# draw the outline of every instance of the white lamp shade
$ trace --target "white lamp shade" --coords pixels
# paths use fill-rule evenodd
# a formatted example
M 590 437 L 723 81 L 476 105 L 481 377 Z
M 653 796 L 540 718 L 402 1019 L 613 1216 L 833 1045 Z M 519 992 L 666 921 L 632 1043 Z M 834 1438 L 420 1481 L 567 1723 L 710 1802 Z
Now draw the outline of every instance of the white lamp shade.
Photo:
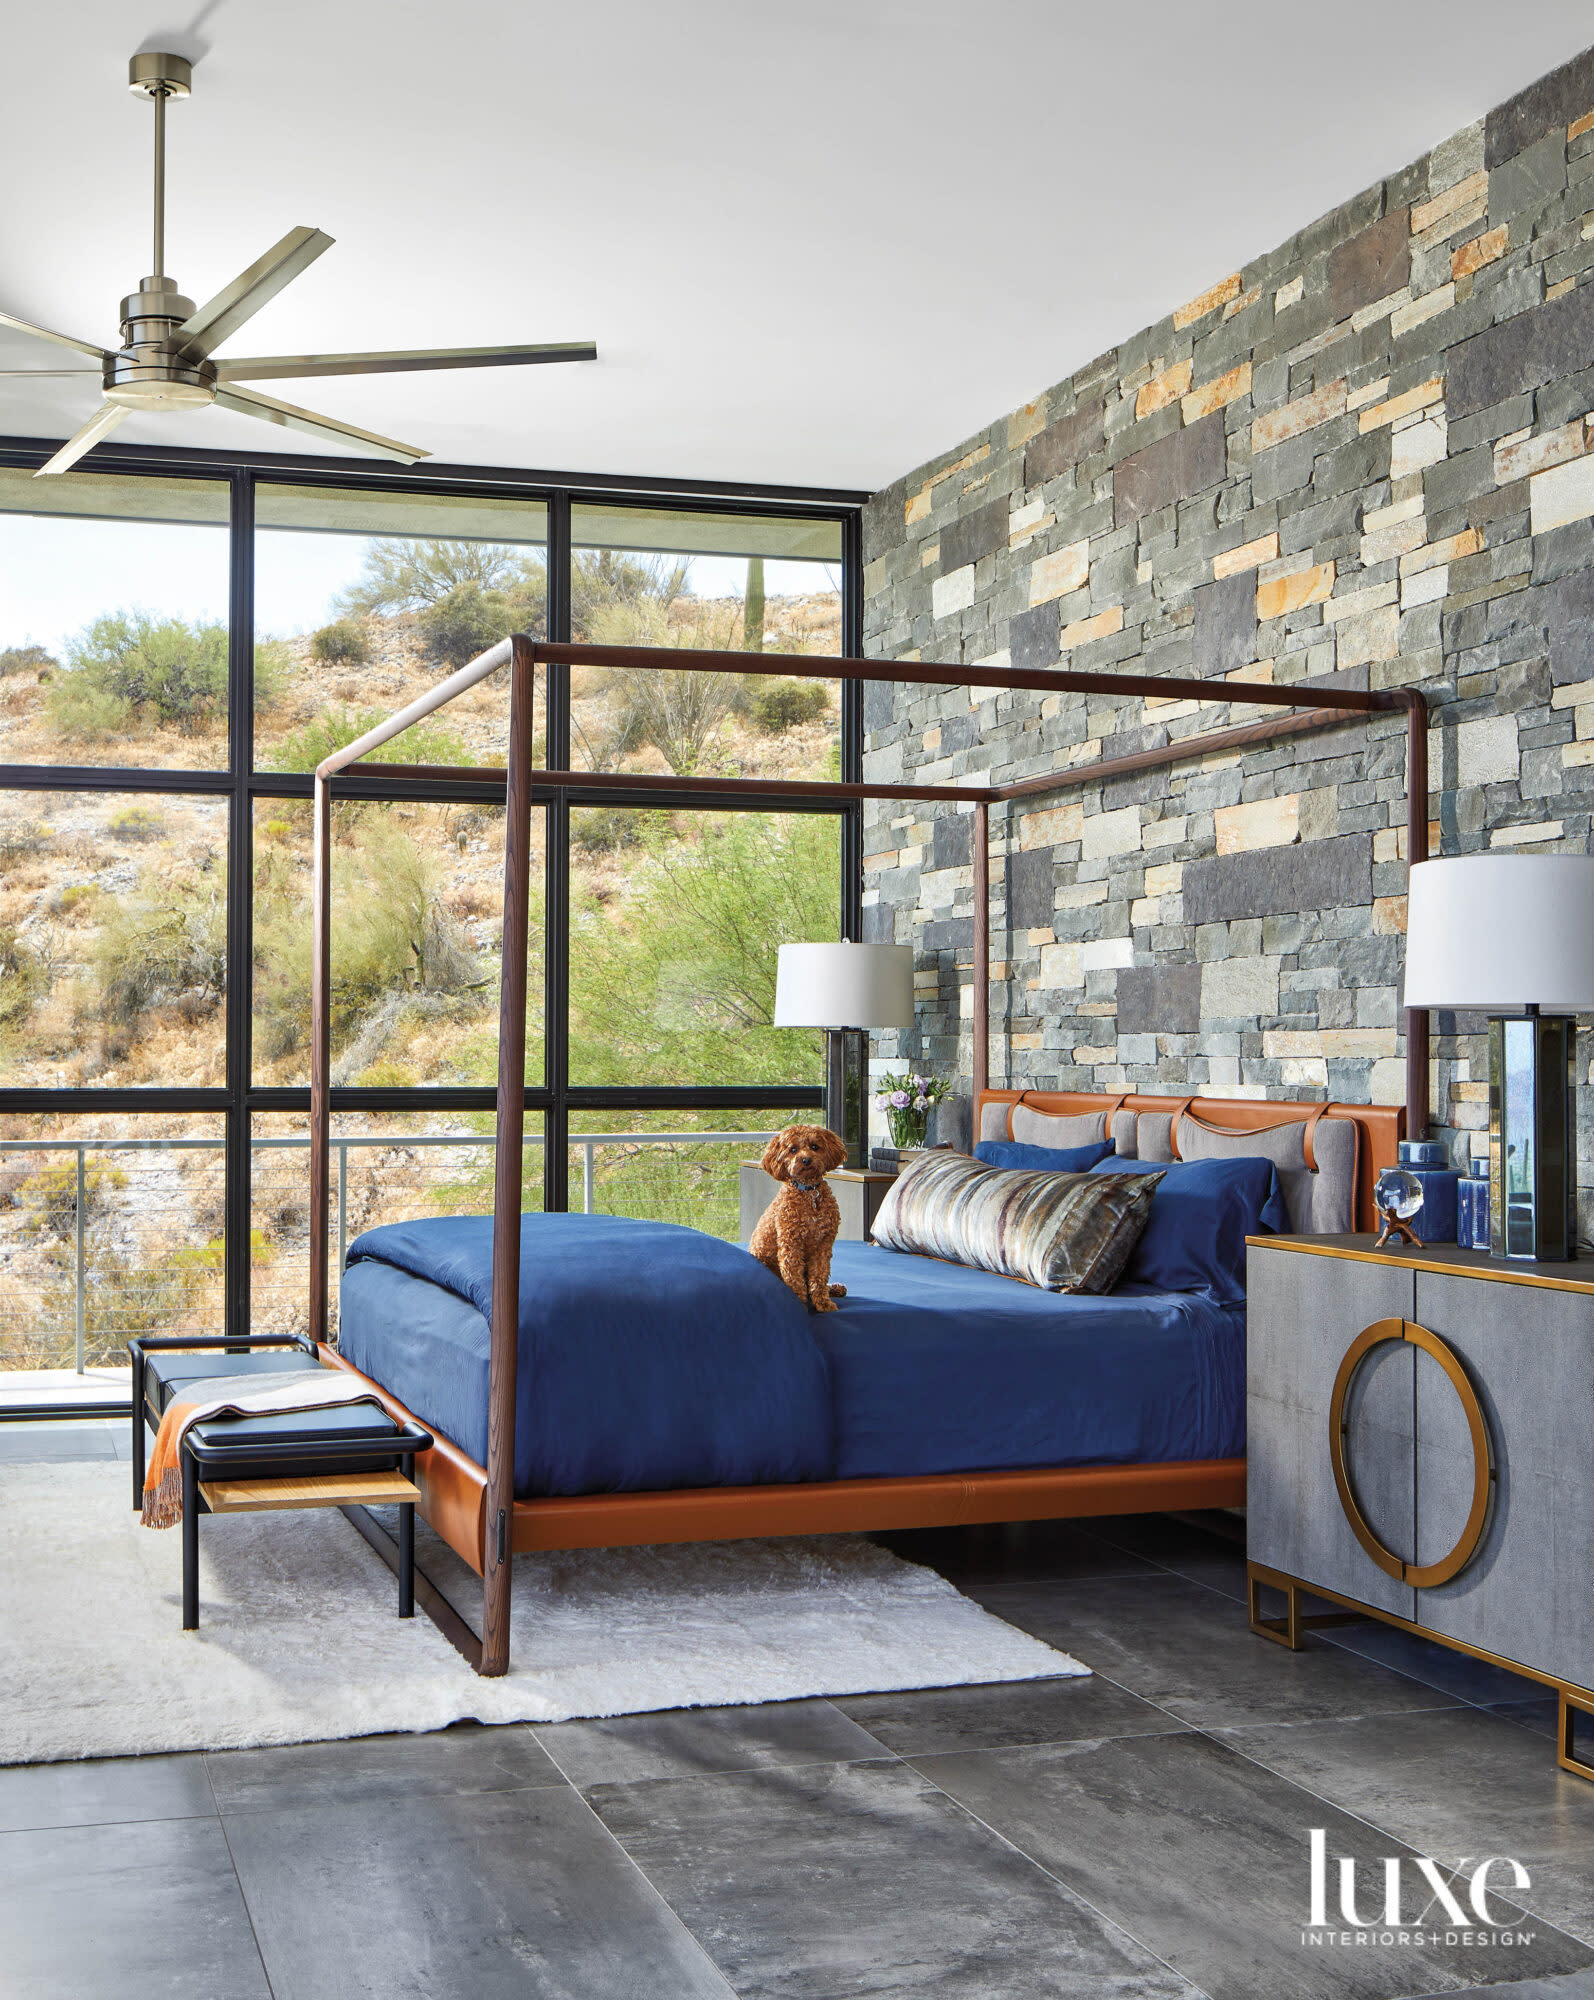
M 1410 869 L 1404 1000 L 1407 1007 L 1461 1009 L 1497 1014 L 1519 1014 L 1530 1004 L 1549 1014 L 1594 1013 L 1594 857 L 1583 855 L 1518 855 L 1490 853 L 1427 861 Z
M 838 1028 L 906 1028 L 913 1020 L 913 954 L 911 946 L 839 942 L 786 944 L 779 946 L 774 1026 Z

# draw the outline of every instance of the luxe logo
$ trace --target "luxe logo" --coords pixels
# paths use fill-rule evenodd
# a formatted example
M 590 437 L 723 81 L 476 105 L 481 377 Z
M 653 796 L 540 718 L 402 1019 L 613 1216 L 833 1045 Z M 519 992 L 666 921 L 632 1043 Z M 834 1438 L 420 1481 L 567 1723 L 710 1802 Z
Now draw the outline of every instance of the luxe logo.
M 1329 1915 L 1329 1865 L 1325 1829 L 1310 1829 L 1310 1931 L 1338 1930 L 1342 1923 L 1357 1932 L 1402 1930 L 1409 1933 L 1428 1929 L 1504 1932 L 1515 1917 L 1499 1915 L 1490 1907 L 1491 1871 L 1508 1870 L 1512 1888 L 1522 1892 L 1532 1887 L 1529 1873 L 1517 1859 L 1503 1856 L 1461 1857 L 1453 1869 L 1445 1869 L 1426 1856 L 1383 1858 L 1383 1907 L 1365 1914 L 1358 1907 L 1354 1857 L 1342 1856 L 1337 1859 L 1338 1913 Z M 1406 1910 L 1408 1880 L 1412 1891 L 1412 1912 Z

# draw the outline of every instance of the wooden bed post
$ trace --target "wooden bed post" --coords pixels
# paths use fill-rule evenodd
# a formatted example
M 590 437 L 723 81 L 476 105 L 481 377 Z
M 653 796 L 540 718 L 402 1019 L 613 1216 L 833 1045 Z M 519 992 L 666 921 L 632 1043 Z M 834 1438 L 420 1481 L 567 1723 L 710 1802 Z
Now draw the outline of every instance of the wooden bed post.
M 508 1671 L 510 1648 L 516 1393 L 520 1288 L 529 891 L 531 867 L 531 770 L 536 649 L 531 641 L 517 634 L 512 639 L 499 1036 L 486 1473 L 483 1524 L 483 1612 L 481 1674 L 495 1677 Z
M 312 933 L 311 993 L 310 1224 L 309 1336 L 318 1344 L 328 1338 L 330 1230 L 329 1198 L 330 1126 L 330 883 L 331 855 L 330 781 L 317 772 L 313 788 Z
M 979 1100 L 989 1086 L 989 805 L 982 800 L 974 806 L 973 839 L 972 1044 L 971 1064 L 974 1120 L 973 1143 L 980 1139 L 977 1128 Z

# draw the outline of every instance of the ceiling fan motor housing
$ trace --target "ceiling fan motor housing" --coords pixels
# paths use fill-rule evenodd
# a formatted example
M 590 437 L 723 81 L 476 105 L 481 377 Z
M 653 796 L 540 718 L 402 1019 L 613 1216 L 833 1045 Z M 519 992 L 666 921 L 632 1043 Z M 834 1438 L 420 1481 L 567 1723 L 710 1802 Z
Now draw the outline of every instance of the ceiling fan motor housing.
M 180 358 L 175 345 L 175 334 L 195 312 L 194 302 L 177 291 L 172 278 L 156 276 L 143 279 L 138 291 L 123 298 L 120 313 L 124 347 L 106 360 L 103 381 L 107 399 L 139 410 L 176 410 L 206 407 L 212 402 L 217 370 L 211 361 Z

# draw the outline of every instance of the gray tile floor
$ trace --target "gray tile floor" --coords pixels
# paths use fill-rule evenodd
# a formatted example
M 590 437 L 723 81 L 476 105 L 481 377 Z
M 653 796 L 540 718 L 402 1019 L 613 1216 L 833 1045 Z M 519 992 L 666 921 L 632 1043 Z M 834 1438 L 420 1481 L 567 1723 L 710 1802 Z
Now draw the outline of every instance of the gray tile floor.
M 1373 2000 L 1487 1991 L 1503 2000 L 1594 2000 L 1594 1786 L 1557 1772 L 1536 1687 L 1370 1623 L 1336 1628 L 1293 1656 L 1245 1630 L 1241 1556 L 1219 1522 L 1153 1518 L 886 1538 L 1010 1620 L 1078 1654 L 1093 1679 L 926 1691 L 264 1750 L 0 1770 L 0 1991 L 28 2000 L 174 1995 L 177 2000 L 509 2000 L 674 2000 L 691 1996 L 929 1995 L 986 2000 L 1155 1996 L 1157 2000 Z M 1512 1855 L 1532 1878 L 1512 1906 L 1497 1868 L 1495 1902 L 1517 1942 L 1306 1944 L 1309 1828 L 1323 1828 L 1330 1857 L 1354 1856 L 1361 1909 L 1380 1907 L 1383 1858 L 1429 1856 L 1448 1872 L 1465 1856 Z M 0 1433 L 0 1459 L 118 1451 L 110 1426 Z

